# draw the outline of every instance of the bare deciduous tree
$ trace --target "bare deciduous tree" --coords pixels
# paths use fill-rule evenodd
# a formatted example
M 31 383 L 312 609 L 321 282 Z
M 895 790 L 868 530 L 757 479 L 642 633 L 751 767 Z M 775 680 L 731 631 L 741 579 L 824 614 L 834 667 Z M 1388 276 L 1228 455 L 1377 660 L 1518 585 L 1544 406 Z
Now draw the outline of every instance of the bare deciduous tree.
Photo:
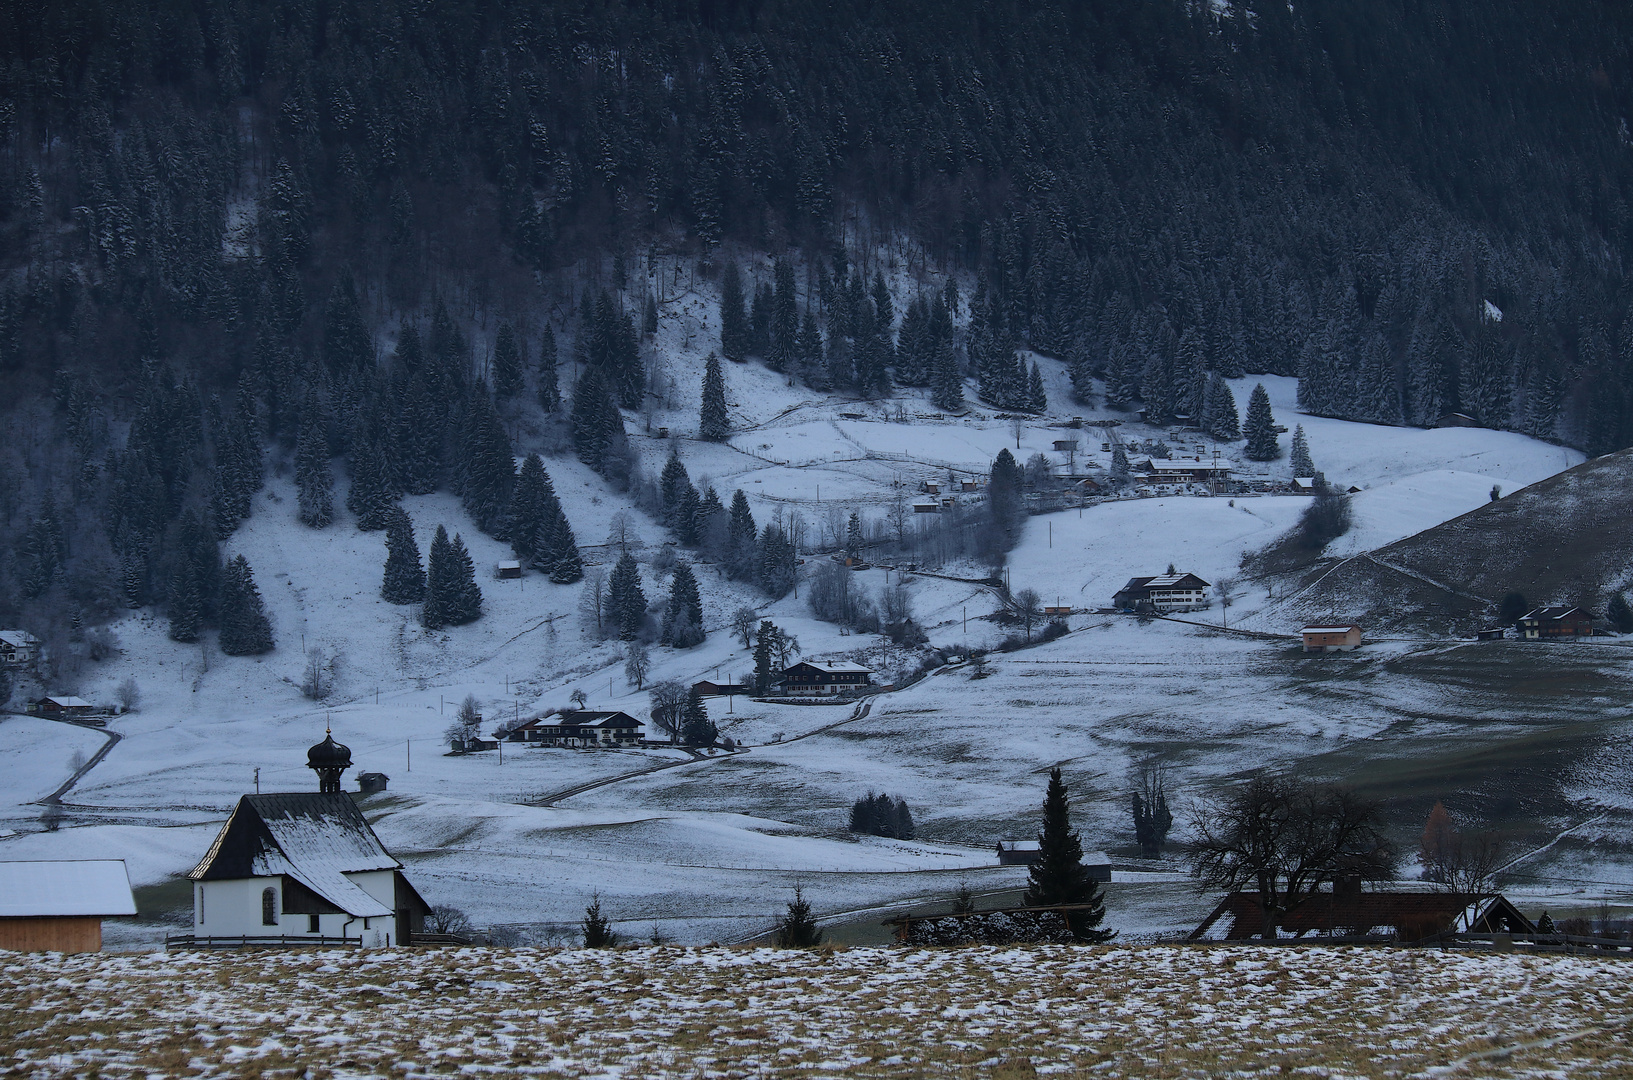
M 128 676 L 119 683 L 116 692 L 116 697 L 123 711 L 128 712 L 134 711 L 139 707 L 141 698 L 139 685 L 133 676 Z
M 1014 595 L 1013 600 L 1016 613 L 1023 623 L 1028 642 L 1035 624 L 1042 616 L 1040 597 L 1036 590 L 1028 588 L 1020 591 Z
M 678 740 L 689 689 L 678 680 L 665 680 L 655 684 L 650 691 L 651 715 L 654 726 L 671 737 L 672 742 Z
M 1488 891 L 1494 886 L 1497 872 L 1503 861 L 1504 853 L 1502 843 L 1490 832 L 1467 834 L 1457 829 L 1442 803 L 1437 801 L 1428 818 L 1421 842 L 1419 858 L 1423 868 L 1423 879 L 1441 888 L 1456 892 L 1475 893 Z
M 1369 880 L 1388 880 L 1393 874 L 1397 859 L 1382 833 L 1381 807 L 1342 787 L 1326 787 L 1263 774 L 1237 787 L 1221 802 L 1200 804 L 1193 816 L 1192 874 L 1203 887 L 1258 891 L 1264 914 L 1262 937 L 1274 937 L 1281 918 L 1342 874 Z
M 754 642 L 754 637 L 759 621 L 759 615 L 754 608 L 747 606 L 741 606 L 733 612 L 731 625 L 733 634 L 741 641 L 745 649 L 752 649 Z
M 638 690 L 643 688 L 644 680 L 650 669 L 650 657 L 647 649 L 640 641 L 629 642 L 627 650 L 624 668 L 627 680 Z

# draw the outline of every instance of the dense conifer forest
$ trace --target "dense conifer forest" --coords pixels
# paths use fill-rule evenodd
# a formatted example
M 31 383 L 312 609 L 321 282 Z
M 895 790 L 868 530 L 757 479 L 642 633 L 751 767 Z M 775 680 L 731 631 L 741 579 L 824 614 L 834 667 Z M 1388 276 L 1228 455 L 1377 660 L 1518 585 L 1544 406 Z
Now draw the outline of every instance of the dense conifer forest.
M 1600 453 L 1633 444 L 1633 324 L 1625 265 L 1633 250 L 1632 9 L 1605 1 L 1381 0 L 1377 3 L 947 2 L 360 3 L 356 0 L 66 0 L 0 9 L 0 364 L 8 438 L 0 449 L 0 611 L 34 607 L 34 626 L 67 634 L 121 606 L 165 605 L 179 641 L 218 625 L 246 652 L 263 648 L 251 567 L 223 563 L 216 542 L 233 534 L 273 465 L 293 469 L 304 524 L 334 527 L 334 469 L 345 469 L 355 524 L 390 534 L 389 598 L 412 602 L 427 587 L 393 500 L 442 487 L 459 494 L 474 523 L 562 581 L 581 575 L 572 536 L 537 465 L 516 476 L 506 419 L 542 416 L 543 453 L 573 452 L 616 484 L 632 483 L 623 416 L 650 399 L 645 343 L 683 280 L 714 279 L 723 296 L 717 352 L 730 363 L 755 359 L 815 388 L 875 397 L 922 385 L 942 409 L 962 407 L 968 377 L 989 406 L 1036 409 L 1043 383 L 1018 348 L 1067 362 L 1081 398 L 1196 421 L 1228 439 L 1219 380 L 1255 371 L 1298 376 L 1306 412 L 1390 424 L 1431 424 L 1448 412 Z M 464 586 L 458 535 L 431 550 L 432 621 L 452 625 L 481 611 Z M 902 252 L 920 293 L 891 296 L 878 262 L 886 246 Z M 780 583 L 782 554 L 753 569 L 737 570 Z M 724 437 L 718 402 L 706 407 L 706 437 Z M 749 258 L 774 260 L 770 274 L 745 274 Z

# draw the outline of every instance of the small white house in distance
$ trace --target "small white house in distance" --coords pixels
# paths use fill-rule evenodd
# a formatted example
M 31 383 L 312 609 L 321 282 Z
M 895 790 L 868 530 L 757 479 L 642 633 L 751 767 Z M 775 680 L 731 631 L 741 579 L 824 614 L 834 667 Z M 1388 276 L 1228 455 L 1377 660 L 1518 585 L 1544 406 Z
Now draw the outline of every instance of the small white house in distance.
M 192 943 L 203 945 L 246 943 L 299 945 L 317 939 L 348 939 L 367 948 L 410 943 L 412 934 L 421 931 L 428 906 L 404 876 L 401 863 L 384 848 L 349 794 L 324 792 L 244 795 L 203 859 L 189 874 L 194 883 L 195 912 Z
M 33 663 L 38 653 L 39 641 L 29 632 L 21 630 L 0 630 L 0 662 L 7 666 L 18 667 L 25 667 Z
M 0 950 L 74 952 L 100 951 L 102 918 L 138 914 L 123 860 L 0 861 Z

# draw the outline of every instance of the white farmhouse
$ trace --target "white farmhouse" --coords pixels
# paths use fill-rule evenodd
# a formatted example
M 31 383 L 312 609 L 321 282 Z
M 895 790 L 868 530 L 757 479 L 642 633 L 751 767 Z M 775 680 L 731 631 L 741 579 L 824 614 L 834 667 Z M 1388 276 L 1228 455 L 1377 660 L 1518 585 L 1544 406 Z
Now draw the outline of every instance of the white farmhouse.
M 428 906 L 404 875 L 402 865 L 381 843 L 349 794 L 339 791 L 339 773 L 350 764 L 349 750 L 328 737 L 309 751 L 309 766 L 318 771 L 325 791 L 243 796 L 202 861 L 191 871 L 195 905 L 192 944 L 215 946 L 236 944 L 295 945 L 341 941 L 371 948 L 412 943 L 412 935 L 422 931 Z
M 38 654 L 40 641 L 29 632 L 22 630 L 0 630 L 0 664 L 10 667 L 26 667 L 33 664 Z

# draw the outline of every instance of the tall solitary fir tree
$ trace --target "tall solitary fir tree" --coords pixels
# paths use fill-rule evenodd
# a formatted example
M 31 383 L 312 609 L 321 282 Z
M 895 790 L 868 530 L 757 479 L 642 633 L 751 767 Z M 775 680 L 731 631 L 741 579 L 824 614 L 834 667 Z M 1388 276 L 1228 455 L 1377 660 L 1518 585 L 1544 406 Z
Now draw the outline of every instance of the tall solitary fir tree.
M 1031 865 L 1025 902 L 1028 906 L 1089 905 L 1087 910 L 1066 914 L 1066 920 L 1076 939 L 1094 942 L 1108 941 L 1114 932 L 1097 929 L 1104 917 L 1104 894 L 1082 863 L 1082 848 L 1078 834 L 1071 827 L 1068 793 L 1058 766 L 1051 771 L 1044 804 L 1043 828 L 1038 837 L 1040 846 L 1039 859 Z
M 618 630 L 620 640 L 631 641 L 638 637 L 644 624 L 647 602 L 640 584 L 638 567 L 632 554 L 625 553 L 615 566 L 609 580 L 609 603 L 611 619 Z
M 712 351 L 707 357 L 702 389 L 699 434 L 701 439 L 718 442 L 724 441 L 730 433 L 730 423 L 725 395 L 725 385 L 720 359 Z
M 533 543 L 534 553 L 534 565 L 545 572 L 554 584 L 571 584 L 583 578 L 583 566 L 575 535 L 561 507 L 549 477 L 546 472 L 543 476 L 543 497 L 540 522 L 536 530 Z
M 513 488 L 506 514 L 505 533 L 517 558 L 528 562 L 535 557 L 535 540 L 545 519 L 545 511 L 550 480 L 539 455 L 531 454 L 524 460 Z
M 1297 425 L 1292 438 L 1290 454 L 1290 463 L 1292 475 L 1296 477 L 1314 477 L 1315 470 L 1306 435 L 1301 425 Z
M 406 512 L 398 508 L 387 520 L 385 541 L 388 553 L 384 571 L 381 592 L 382 598 L 393 604 L 408 604 L 423 601 L 426 593 L 426 576 L 413 532 L 411 520 Z
M 706 705 L 699 690 L 694 685 L 688 692 L 682 716 L 681 737 L 684 745 L 696 747 L 712 745 L 718 737 L 718 729 L 709 716 Z
M 235 656 L 256 655 L 271 651 L 274 646 L 272 630 L 250 566 L 241 553 L 227 564 L 224 577 L 221 607 L 220 649 L 225 654 Z
M 1250 397 L 1243 433 L 1246 439 L 1245 456 L 1252 461 L 1270 461 L 1279 458 L 1281 451 L 1267 392 L 1262 383 L 1256 385 Z
M 323 414 L 315 386 L 309 386 L 301 412 L 301 422 L 296 454 L 296 478 L 300 521 L 313 528 L 325 528 L 333 521 L 333 478 L 331 472 L 326 420 Z
M 750 579 L 754 573 L 757 535 L 758 529 L 744 492 L 740 488 L 734 493 L 728 516 L 725 562 L 727 576 L 734 580 Z

